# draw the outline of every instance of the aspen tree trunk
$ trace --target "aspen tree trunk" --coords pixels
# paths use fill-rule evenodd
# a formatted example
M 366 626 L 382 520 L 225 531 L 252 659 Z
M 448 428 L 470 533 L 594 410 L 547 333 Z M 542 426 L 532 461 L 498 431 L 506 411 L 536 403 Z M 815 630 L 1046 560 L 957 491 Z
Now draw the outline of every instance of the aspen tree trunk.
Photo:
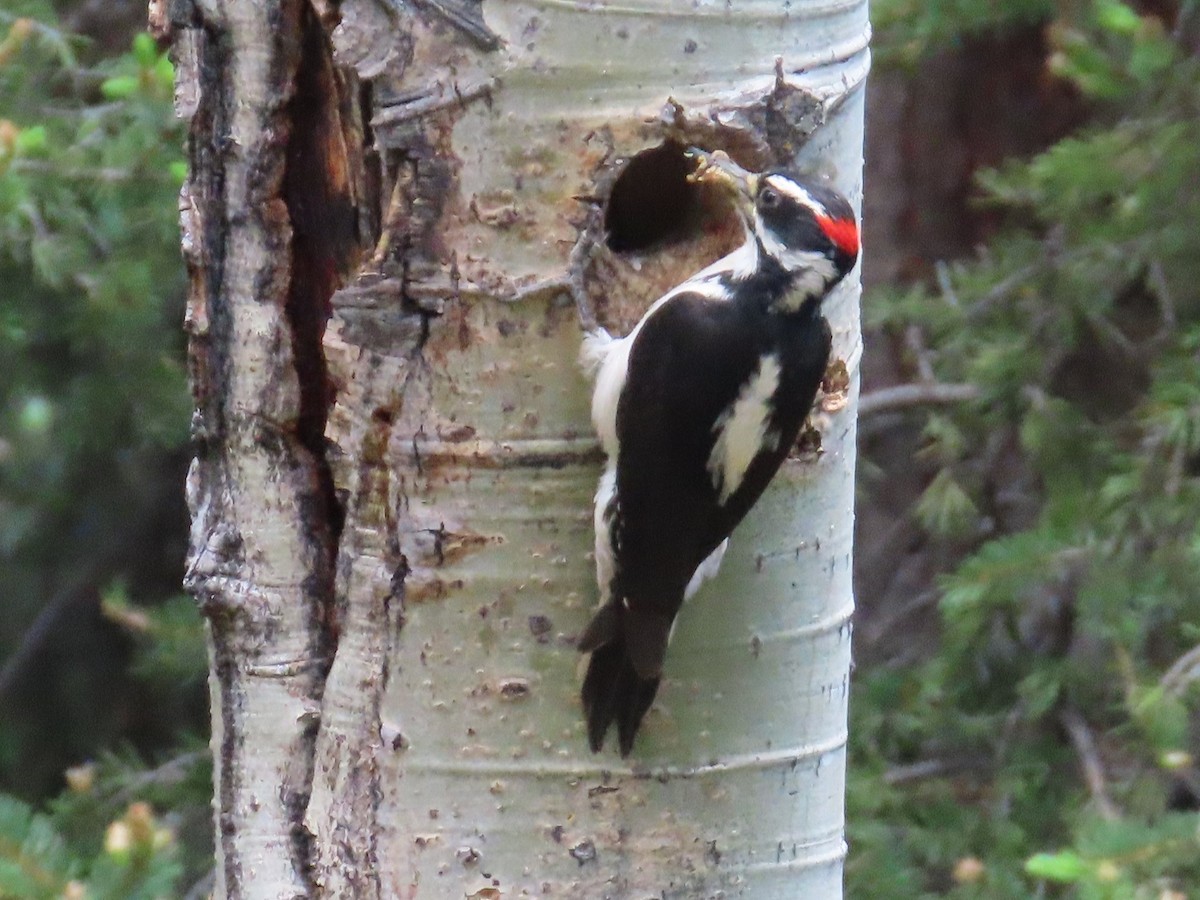
M 173 0 L 165 12 L 179 70 L 178 109 L 190 122 L 191 174 L 180 203 L 192 285 L 189 315 L 198 455 L 188 482 L 194 522 L 188 584 L 205 611 L 210 636 L 218 896 L 389 898 L 841 898 L 854 447 L 859 343 L 856 275 L 825 302 L 835 348 L 823 395 L 797 451 L 734 537 L 720 576 L 684 608 L 659 693 L 630 758 L 588 752 L 579 704 L 580 660 L 573 643 L 596 602 L 590 513 L 601 457 L 588 420 L 589 386 L 575 364 L 582 330 L 598 323 L 623 334 L 657 295 L 733 247 L 739 238 L 731 210 L 687 180 L 686 146 L 724 150 L 751 170 L 782 164 L 825 175 L 859 204 L 867 22 L 860 0 L 642 0 L 614 5 L 556 0 Z

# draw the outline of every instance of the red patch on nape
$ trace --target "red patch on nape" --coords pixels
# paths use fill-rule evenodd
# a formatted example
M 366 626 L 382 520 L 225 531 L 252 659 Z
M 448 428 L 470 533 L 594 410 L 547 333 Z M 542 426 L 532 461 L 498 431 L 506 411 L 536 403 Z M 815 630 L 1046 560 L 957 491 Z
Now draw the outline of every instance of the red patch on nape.
M 829 217 L 817 216 L 816 220 L 830 240 L 843 252 L 856 257 L 860 249 L 858 225 L 852 218 L 842 219 L 836 219 Z

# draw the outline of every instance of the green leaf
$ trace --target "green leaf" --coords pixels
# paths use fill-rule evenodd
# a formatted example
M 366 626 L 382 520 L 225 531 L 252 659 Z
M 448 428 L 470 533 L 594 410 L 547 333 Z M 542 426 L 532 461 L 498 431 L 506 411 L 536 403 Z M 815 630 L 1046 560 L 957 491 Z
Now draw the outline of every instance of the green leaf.
M 922 430 L 925 445 L 917 452 L 920 458 L 932 461 L 944 466 L 960 461 L 967 447 L 967 438 L 958 422 L 951 417 L 932 413 L 928 418 Z
M 1051 71 L 1060 76 L 1072 80 L 1085 92 L 1101 98 L 1115 98 L 1122 95 L 1124 87 L 1114 61 L 1109 55 L 1081 34 L 1067 33 L 1063 38 L 1060 48 L 1049 58 L 1048 65 Z
M 66 845 L 47 817 L 34 811 L 31 807 L 14 798 L 0 794 L 0 898 L 57 898 L 66 879 L 79 865 L 70 858 Z
M 1135 11 L 1127 5 L 1116 0 L 1099 0 L 1096 4 L 1096 12 L 1097 20 L 1101 27 L 1116 34 L 1133 34 L 1138 30 L 1141 24 L 1141 19 Z
M 1177 62 L 1177 53 L 1174 46 L 1168 41 L 1157 36 L 1135 41 L 1129 60 L 1129 71 L 1132 76 L 1142 82 L 1150 82 L 1160 76 Z
M 1063 851 L 1055 854 L 1037 854 L 1027 860 L 1024 867 L 1027 874 L 1040 879 L 1064 883 L 1075 883 L 1088 875 L 1092 869 L 1091 864 L 1072 851 Z
M 1019 683 L 1018 692 L 1025 702 L 1025 714 L 1028 719 L 1036 719 L 1048 712 L 1055 704 L 1060 696 L 1062 687 L 1059 672 L 1052 667 L 1035 669 Z
M 156 63 L 159 53 L 154 39 L 147 32 L 140 32 L 134 36 L 133 45 L 133 55 L 138 64 L 144 68 L 150 68 Z
M 23 129 L 16 136 L 14 144 L 17 155 L 28 156 L 43 152 L 47 146 L 47 132 L 45 126 L 38 125 Z
M 130 75 L 116 76 L 106 79 L 101 85 L 101 92 L 107 98 L 112 100 L 129 98 L 139 90 L 139 77 Z
M 44 397 L 36 396 L 26 399 L 21 406 L 19 417 L 20 428 L 29 435 L 44 435 L 50 428 L 53 422 L 54 414 L 53 404 Z
M 944 469 L 938 473 L 919 498 L 914 508 L 915 515 L 923 527 L 933 534 L 950 537 L 963 535 L 971 531 L 979 519 L 979 514 L 972 500 L 956 481 L 949 469 Z
M 1189 711 L 1187 705 L 1164 690 L 1161 685 L 1156 684 L 1151 687 L 1135 691 L 1132 700 L 1131 716 L 1154 747 L 1162 751 L 1168 751 L 1186 745 L 1189 731 Z
M 175 72 L 173 64 L 167 55 L 163 54 L 156 61 L 153 67 L 153 70 L 156 82 L 162 87 L 168 90 L 173 89 L 175 80 Z

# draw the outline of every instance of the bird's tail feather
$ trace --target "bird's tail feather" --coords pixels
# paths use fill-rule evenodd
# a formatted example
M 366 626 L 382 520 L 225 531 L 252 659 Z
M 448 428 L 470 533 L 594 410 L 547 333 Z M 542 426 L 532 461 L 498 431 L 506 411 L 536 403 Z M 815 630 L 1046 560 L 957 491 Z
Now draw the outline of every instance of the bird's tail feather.
M 589 745 L 597 753 L 601 748 L 610 725 L 616 720 L 621 756 L 627 756 L 631 751 L 637 731 L 643 718 L 654 700 L 660 681 L 658 677 L 648 679 L 640 677 L 635 670 L 629 655 L 624 637 L 618 629 L 613 640 L 593 650 L 582 690 L 582 699 L 587 721 Z
M 616 721 L 621 756 L 628 756 L 634 745 L 637 729 L 659 690 L 660 677 L 643 677 L 638 674 L 622 622 L 624 609 L 617 604 L 605 604 L 596 615 L 580 639 L 580 650 L 592 652 L 587 675 L 583 680 L 583 711 L 588 721 L 588 742 L 594 752 L 600 750 L 609 727 Z

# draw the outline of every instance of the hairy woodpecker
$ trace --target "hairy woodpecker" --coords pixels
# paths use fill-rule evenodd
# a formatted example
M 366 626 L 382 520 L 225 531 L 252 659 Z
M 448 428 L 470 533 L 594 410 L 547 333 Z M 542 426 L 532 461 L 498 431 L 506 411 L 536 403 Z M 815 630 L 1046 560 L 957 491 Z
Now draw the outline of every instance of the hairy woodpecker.
M 599 752 L 609 726 L 616 720 L 621 756 L 629 755 L 640 723 L 655 698 L 674 621 L 685 599 L 717 571 L 731 532 L 757 500 L 789 452 L 812 405 L 828 361 L 832 335 L 819 307 L 823 298 L 855 265 L 859 248 L 858 226 L 850 205 L 839 193 L 784 169 L 750 174 L 723 155 L 693 151 L 700 161 L 693 179 L 717 184 L 730 192 L 745 229 L 745 244 L 657 299 L 628 336 L 616 340 L 600 329 L 586 336 L 580 360 L 596 377 L 591 416 L 608 459 L 595 498 L 595 559 L 602 606 L 579 639 L 579 651 L 592 653 L 581 693 L 591 749 Z

